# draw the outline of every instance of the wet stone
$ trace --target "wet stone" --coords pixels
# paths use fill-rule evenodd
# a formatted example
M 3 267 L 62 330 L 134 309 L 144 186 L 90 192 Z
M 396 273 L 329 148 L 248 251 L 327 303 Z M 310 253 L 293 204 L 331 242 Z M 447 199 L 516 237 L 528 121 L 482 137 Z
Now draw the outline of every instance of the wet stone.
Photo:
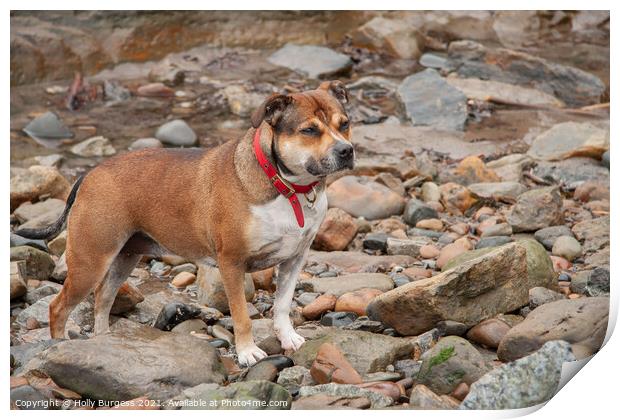
M 344 326 L 349 325 L 354 322 L 358 315 L 352 312 L 329 312 L 321 317 L 320 323 L 325 326 L 329 326 L 340 327 Z

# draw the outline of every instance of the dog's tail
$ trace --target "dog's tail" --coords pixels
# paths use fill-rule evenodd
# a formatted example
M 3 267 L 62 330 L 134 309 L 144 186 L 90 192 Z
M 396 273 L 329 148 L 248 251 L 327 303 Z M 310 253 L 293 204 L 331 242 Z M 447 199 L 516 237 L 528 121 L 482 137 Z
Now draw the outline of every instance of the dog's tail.
M 43 228 L 33 229 L 27 228 L 18 230 L 14 233 L 20 236 L 31 239 L 50 239 L 55 237 L 64 229 L 68 215 L 76 197 L 79 188 L 83 180 L 84 176 L 83 174 L 74 184 L 67 200 L 65 208 L 60 218 L 50 225 Z

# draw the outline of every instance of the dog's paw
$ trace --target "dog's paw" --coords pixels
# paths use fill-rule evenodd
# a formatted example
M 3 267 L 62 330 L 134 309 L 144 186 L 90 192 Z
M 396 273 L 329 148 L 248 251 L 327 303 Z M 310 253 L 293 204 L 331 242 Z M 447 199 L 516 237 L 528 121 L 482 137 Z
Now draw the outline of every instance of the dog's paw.
M 250 345 L 243 348 L 237 348 L 238 361 L 241 366 L 246 366 L 248 367 L 253 365 L 263 358 L 267 357 L 266 353 L 254 344 Z
M 283 333 L 278 335 L 278 339 L 279 339 L 281 343 L 281 347 L 285 350 L 291 350 L 296 351 L 304 344 L 305 340 L 304 338 L 295 332 L 293 328 L 289 328 Z

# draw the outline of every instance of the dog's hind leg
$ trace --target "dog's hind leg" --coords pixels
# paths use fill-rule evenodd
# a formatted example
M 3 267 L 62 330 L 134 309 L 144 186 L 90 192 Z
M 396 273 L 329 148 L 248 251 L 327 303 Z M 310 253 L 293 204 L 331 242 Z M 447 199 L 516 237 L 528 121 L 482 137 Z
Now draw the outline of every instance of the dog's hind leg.
M 140 260 L 141 254 L 124 253 L 122 250 L 116 257 L 110 266 L 107 275 L 99 283 L 95 289 L 95 327 L 94 325 L 95 335 L 99 335 L 109 331 L 109 319 L 110 311 L 120 287 L 130 274 Z
M 49 310 L 49 318 L 50 334 L 52 338 L 64 338 L 64 334 L 65 326 L 69 316 L 73 310 L 94 288 L 96 284 L 104 278 L 115 255 L 112 253 L 105 254 L 98 251 L 95 247 L 93 252 L 84 252 L 85 244 L 81 243 L 79 252 L 76 252 L 72 245 L 71 236 L 69 235 L 67 243 L 66 258 L 68 273 L 61 291 L 50 303 Z

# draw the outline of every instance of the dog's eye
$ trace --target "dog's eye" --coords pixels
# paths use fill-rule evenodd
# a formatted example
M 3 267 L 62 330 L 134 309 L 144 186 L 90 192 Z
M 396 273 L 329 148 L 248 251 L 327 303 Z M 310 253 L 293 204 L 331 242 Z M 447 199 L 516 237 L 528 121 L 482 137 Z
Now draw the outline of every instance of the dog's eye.
M 311 127 L 307 127 L 300 130 L 300 133 L 310 136 L 315 136 L 319 134 L 319 132 L 318 128 L 314 126 L 309 126 Z
M 350 124 L 348 120 L 341 122 L 339 129 L 340 131 L 344 132 L 348 130 Z

